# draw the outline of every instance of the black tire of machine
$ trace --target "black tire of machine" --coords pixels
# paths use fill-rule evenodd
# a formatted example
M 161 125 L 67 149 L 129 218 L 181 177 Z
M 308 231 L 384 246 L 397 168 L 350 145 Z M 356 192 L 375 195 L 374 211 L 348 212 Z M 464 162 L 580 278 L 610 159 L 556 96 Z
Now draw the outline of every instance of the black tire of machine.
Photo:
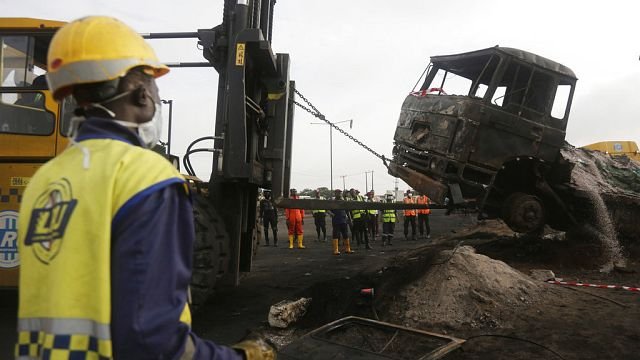
M 195 310 L 209 299 L 213 293 L 216 282 L 223 276 L 228 269 L 229 255 L 229 238 L 224 226 L 224 223 L 212 204 L 201 194 L 193 193 L 193 205 L 195 232 L 192 279 L 190 284 L 191 304 L 192 309 Z
M 536 196 L 520 192 L 514 192 L 505 199 L 502 209 L 502 218 L 509 227 L 513 230 L 520 233 L 530 233 L 541 230 L 545 223 L 545 211 L 543 202 Z

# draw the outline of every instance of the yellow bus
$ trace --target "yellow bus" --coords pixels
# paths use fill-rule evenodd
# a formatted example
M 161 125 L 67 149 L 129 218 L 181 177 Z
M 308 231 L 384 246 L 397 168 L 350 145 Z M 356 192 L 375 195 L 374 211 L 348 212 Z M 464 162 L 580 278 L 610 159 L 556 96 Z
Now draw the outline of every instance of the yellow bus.
M 40 166 L 64 150 L 68 143 L 65 133 L 74 108 L 71 100 L 61 103 L 54 101 L 45 81 L 47 51 L 52 37 L 56 30 L 65 24 L 64 22 L 27 18 L 0 18 L 0 72 L 1 76 L 0 93 L 0 287 L 15 287 L 18 283 L 19 259 L 17 251 L 17 216 L 23 192 L 31 177 Z
M 637 144 L 633 141 L 604 141 L 583 146 L 582 148 L 603 152 L 613 156 L 619 156 L 624 155 L 630 158 L 635 160 L 640 161 L 640 153 Z

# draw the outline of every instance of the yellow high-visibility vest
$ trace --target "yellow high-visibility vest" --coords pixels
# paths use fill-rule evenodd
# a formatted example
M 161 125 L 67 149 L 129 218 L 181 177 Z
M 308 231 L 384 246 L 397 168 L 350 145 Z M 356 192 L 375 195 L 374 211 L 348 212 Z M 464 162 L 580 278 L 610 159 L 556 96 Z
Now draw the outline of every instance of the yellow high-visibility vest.
M 391 209 L 384 209 L 386 210 L 382 210 L 382 216 L 383 222 L 396 222 L 396 214 L 395 210 Z
M 71 351 L 85 353 L 87 359 L 113 359 L 110 328 L 111 312 L 111 221 L 118 216 L 125 216 L 131 199 L 174 184 L 180 184 L 187 191 L 184 178 L 159 154 L 118 140 L 106 139 L 90 139 L 70 148 L 41 167 L 33 177 L 25 191 L 20 210 L 18 240 L 21 261 L 19 295 L 17 358 L 42 359 L 45 352 L 51 354 L 50 359 L 67 358 Z M 180 321 L 191 323 L 189 310 L 186 303 Z M 88 159 L 88 169 L 82 165 Z

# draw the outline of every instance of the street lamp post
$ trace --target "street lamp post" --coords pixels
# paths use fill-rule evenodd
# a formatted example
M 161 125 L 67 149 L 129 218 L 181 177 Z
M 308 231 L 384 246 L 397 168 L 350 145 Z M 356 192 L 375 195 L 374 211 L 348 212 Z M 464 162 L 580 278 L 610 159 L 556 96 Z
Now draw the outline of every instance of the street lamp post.
M 331 176 L 330 185 L 330 189 L 333 190 L 333 166 L 332 145 L 332 134 L 333 126 L 329 126 L 330 134 L 330 178 Z M 330 124 L 325 122 L 313 122 L 309 124 L 316 125 L 326 125 L 337 124 L 341 123 L 350 122 L 350 129 L 352 129 L 353 121 L 353 119 L 349 119 L 351 120 L 347 120 L 336 122 L 334 122 Z M 343 181 L 344 183 L 344 179 L 343 177 Z
M 168 104 L 169 106 L 169 117 L 168 122 L 169 120 L 168 129 L 167 152 L 167 153 L 171 155 L 171 143 L 172 123 L 172 108 L 173 100 L 162 100 L 160 101 L 164 104 Z

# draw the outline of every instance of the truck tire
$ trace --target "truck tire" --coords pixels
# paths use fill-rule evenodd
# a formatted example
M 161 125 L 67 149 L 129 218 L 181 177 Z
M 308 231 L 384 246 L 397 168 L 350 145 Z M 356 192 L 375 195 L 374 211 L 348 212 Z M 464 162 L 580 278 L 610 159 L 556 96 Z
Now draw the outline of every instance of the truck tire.
M 504 202 L 502 208 L 502 218 L 509 227 L 514 231 L 521 233 L 530 233 L 538 231 L 542 229 L 545 223 L 545 212 L 543 202 L 536 196 L 520 192 L 514 192 L 507 197 Z
M 193 199 L 193 206 L 195 234 L 192 277 L 190 289 L 191 297 L 191 307 L 195 310 L 209 299 L 213 293 L 215 285 L 218 279 L 224 275 L 228 268 L 230 239 L 225 229 L 222 219 L 218 214 L 213 205 L 207 198 L 199 194 L 194 194 Z

